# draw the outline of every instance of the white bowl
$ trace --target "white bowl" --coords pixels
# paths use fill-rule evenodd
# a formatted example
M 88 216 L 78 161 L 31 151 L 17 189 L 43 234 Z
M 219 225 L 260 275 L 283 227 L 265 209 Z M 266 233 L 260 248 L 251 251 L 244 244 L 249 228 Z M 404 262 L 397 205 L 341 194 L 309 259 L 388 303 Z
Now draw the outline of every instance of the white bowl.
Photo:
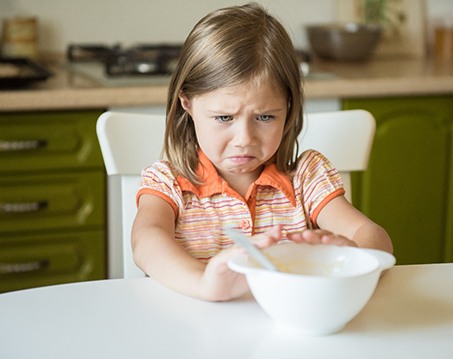
M 331 334 L 339 331 L 362 310 L 369 300 L 375 289 L 382 271 L 391 268 L 395 263 L 395 257 L 389 253 L 376 250 L 334 246 L 330 245 L 316 245 L 289 243 L 282 243 L 268 248 L 263 251 L 282 271 L 276 272 L 263 269 L 246 255 L 237 256 L 229 261 L 229 267 L 234 271 L 245 274 L 252 293 L 256 300 L 266 313 L 278 323 L 299 329 L 303 333 L 309 335 L 322 335 Z

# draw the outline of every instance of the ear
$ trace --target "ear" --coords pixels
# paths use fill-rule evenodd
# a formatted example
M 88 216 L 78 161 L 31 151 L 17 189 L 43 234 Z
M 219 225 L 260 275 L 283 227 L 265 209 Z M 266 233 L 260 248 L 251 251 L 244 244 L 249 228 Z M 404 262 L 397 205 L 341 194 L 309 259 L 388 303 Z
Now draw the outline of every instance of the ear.
M 190 116 L 191 114 L 191 102 L 181 91 L 178 96 L 181 103 L 182 108 L 189 113 Z

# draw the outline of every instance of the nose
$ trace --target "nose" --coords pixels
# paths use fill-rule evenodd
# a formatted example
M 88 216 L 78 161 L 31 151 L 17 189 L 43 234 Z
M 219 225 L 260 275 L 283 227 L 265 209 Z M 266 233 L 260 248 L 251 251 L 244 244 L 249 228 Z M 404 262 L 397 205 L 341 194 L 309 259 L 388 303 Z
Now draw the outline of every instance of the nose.
M 252 120 L 248 119 L 241 119 L 236 121 L 236 123 L 234 127 L 234 131 L 233 144 L 240 147 L 253 145 L 256 140 L 256 130 Z

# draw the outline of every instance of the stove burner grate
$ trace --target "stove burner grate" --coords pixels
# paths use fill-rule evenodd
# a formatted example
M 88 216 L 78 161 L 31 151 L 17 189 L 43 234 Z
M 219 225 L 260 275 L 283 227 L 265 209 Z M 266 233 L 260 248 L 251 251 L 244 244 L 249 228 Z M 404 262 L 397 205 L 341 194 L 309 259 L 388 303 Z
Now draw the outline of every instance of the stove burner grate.
M 112 46 L 92 44 L 70 44 L 67 50 L 67 58 L 70 63 L 92 62 L 103 63 L 106 75 L 114 77 L 135 75 L 141 76 L 146 75 L 168 75 L 172 73 L 177 63 L 180 53 L 182 45 L 171 45 L 167 44 L 157 45 L 137 45 L 127 48 L 122 48 L 118 43 Z

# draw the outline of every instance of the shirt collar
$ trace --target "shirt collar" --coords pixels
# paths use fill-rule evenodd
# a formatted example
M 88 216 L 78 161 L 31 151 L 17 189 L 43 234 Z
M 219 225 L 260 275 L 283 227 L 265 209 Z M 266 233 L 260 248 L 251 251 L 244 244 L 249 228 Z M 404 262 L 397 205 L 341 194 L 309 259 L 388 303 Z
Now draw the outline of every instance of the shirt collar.
M 228 184 L 224 179 L 219 176 L 214 166 L 204 153 L 200 149 L 199 154 L 199 162 L 196 172 L 201 181 L 201 185 L 195 185 L 184 177 L 178 175 L 177 179 L 178 183 L 183 191 L 189 191 L 200 197 L 208 197 L 215 194 L 224 193 L 238 197 L 238 195 Z M 294 190 L 289 176 L 281 172 L 277 168 L 274 163 L 266 165 L 260 176 L 252 185 L 269 186 L 273 187 L 281 191 L 291 203 L 294 207 L 296 204 Z

